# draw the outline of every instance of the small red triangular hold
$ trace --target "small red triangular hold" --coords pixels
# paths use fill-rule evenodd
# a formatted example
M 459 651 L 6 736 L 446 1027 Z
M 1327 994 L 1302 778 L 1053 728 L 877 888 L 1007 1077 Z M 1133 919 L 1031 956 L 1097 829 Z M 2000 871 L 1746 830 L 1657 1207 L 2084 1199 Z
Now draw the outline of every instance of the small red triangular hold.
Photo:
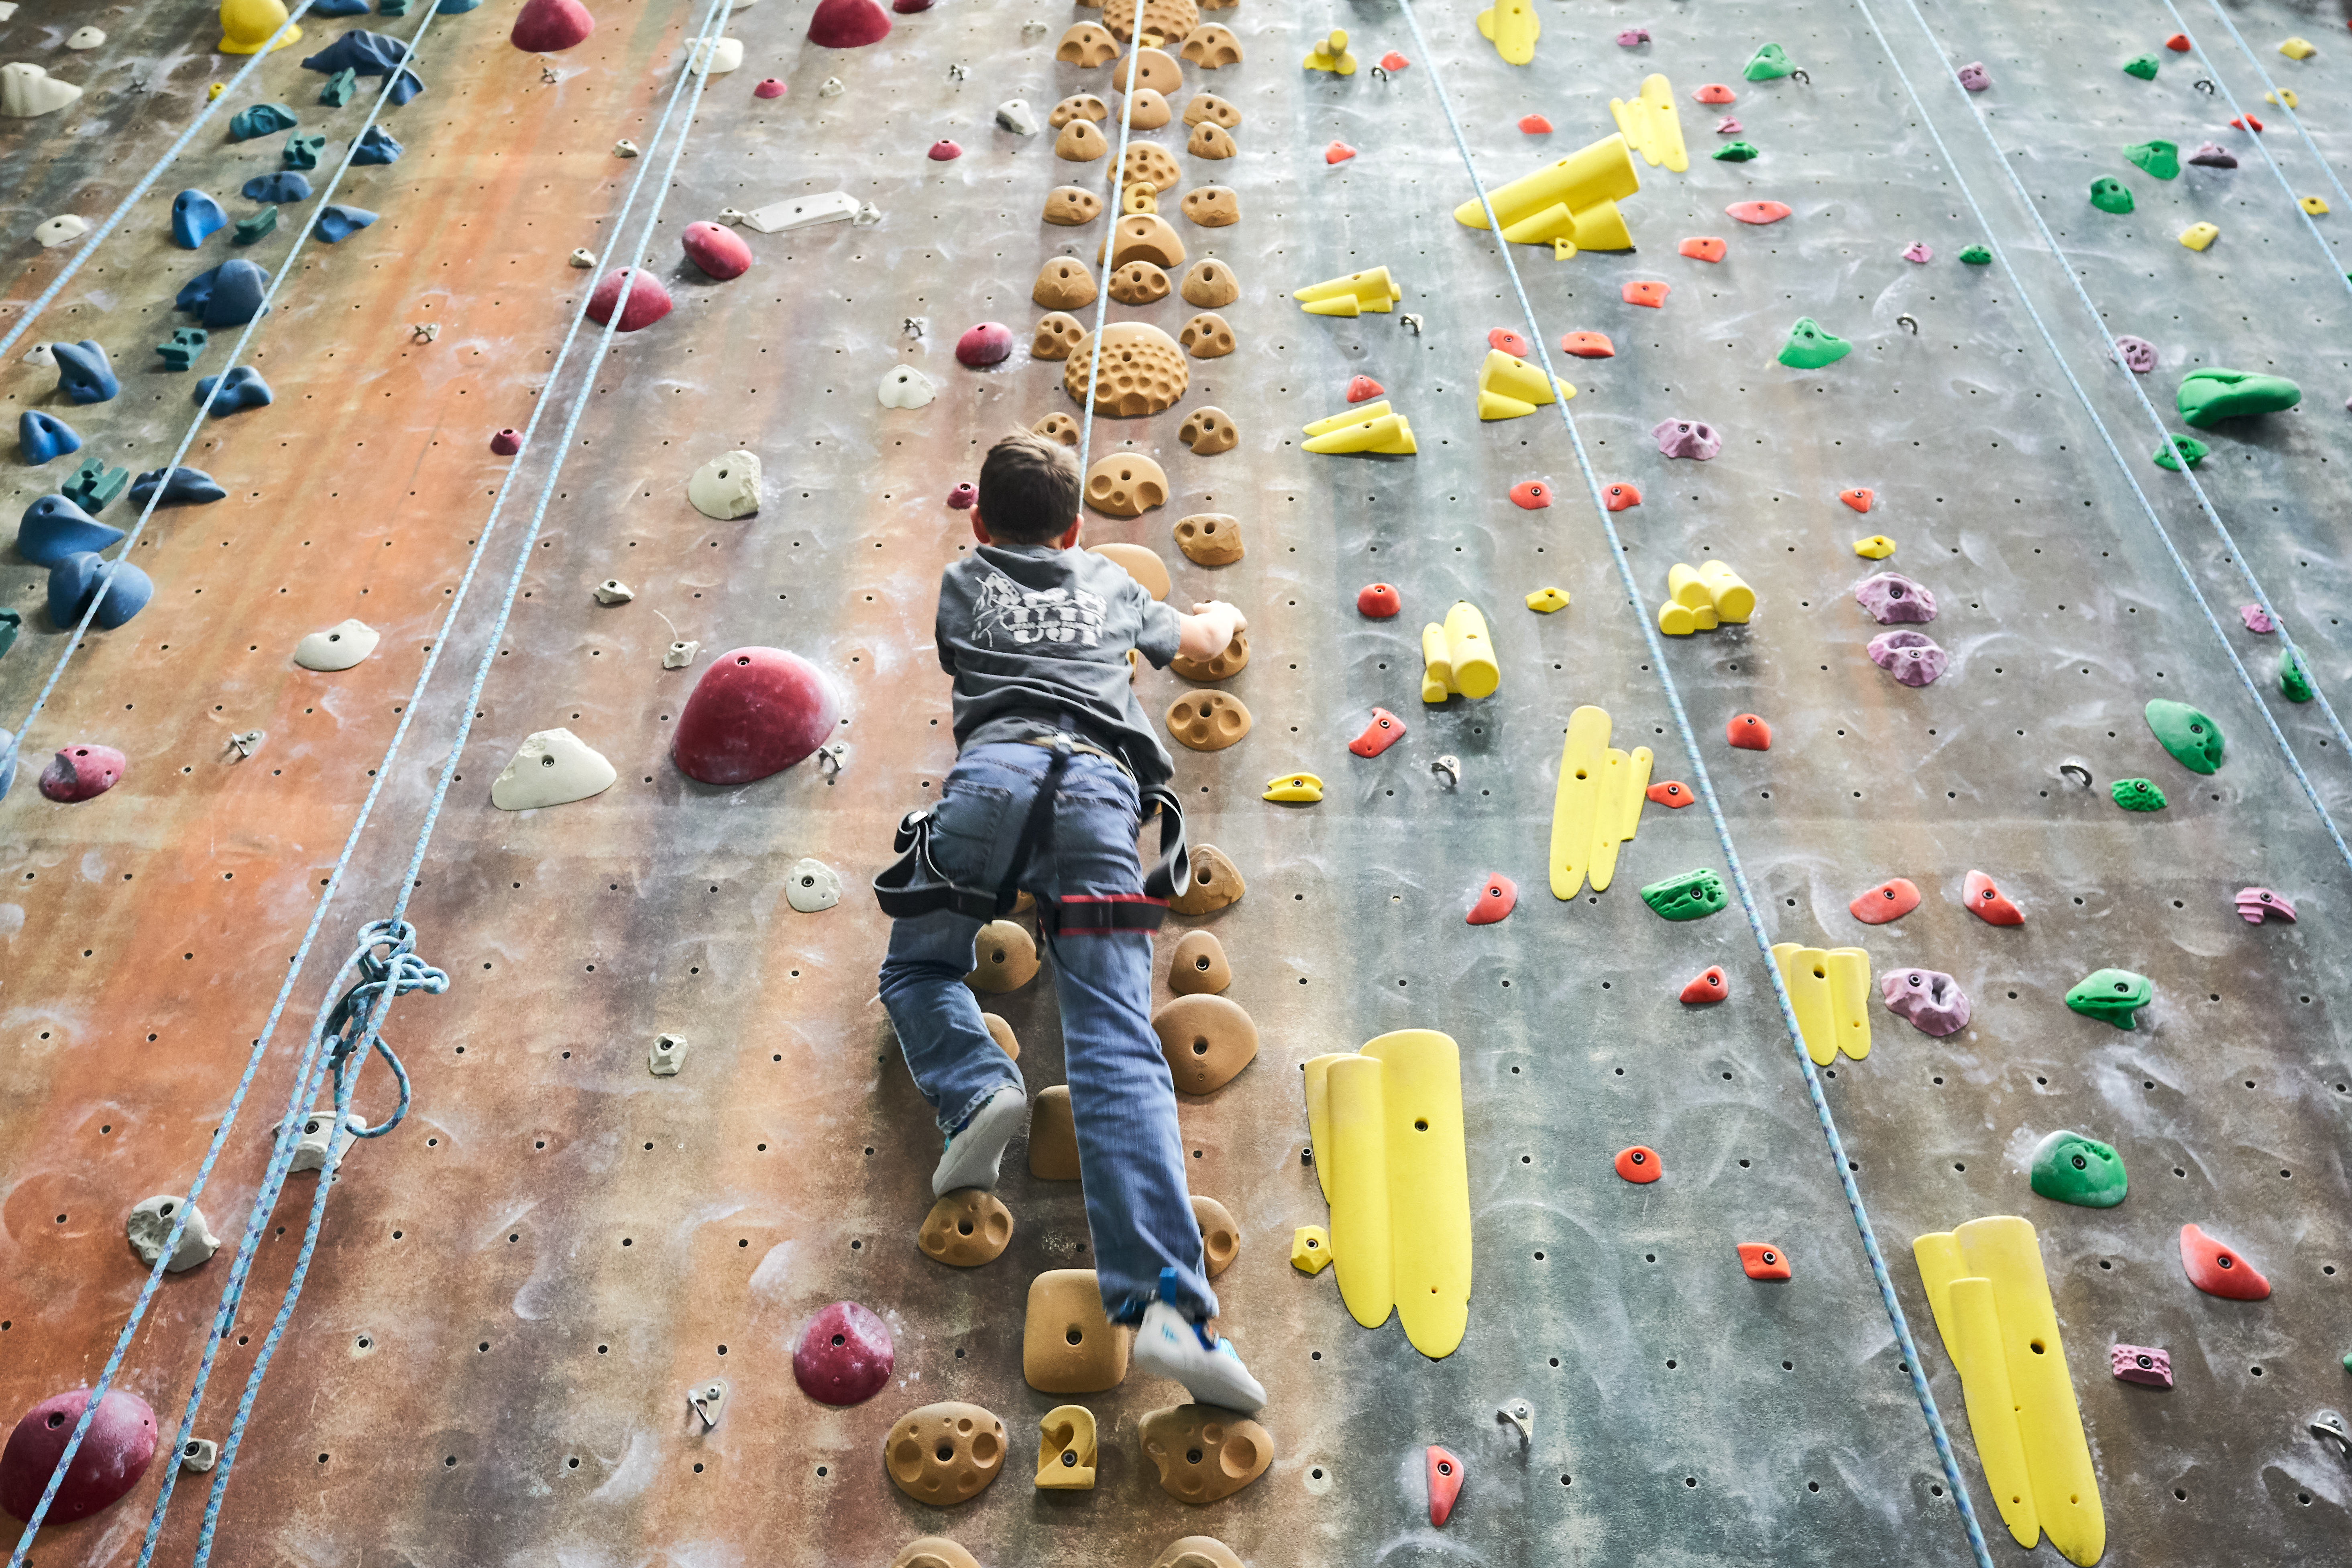
M 2175 52 L 2189 52 L 2191 47 L 2190 42 L 2185 35 L 2176 34 L 2166 39 L 2166 47 Z
M 1357 154 L 1356 150 L 1343 142 L 1335 141 L 1327 147 L 1324 154 L 1328 164 L 1334 164 L 1354 158 Z
M 1736 748 L 1768 752 L 1771 742 L 1771 732 L 1769 724 L 1758 716 L 1751 713 L 1738 714 L 1727 722 L 1727 739 L 1729 744 Z
M 2262 121 L 2251 113 L 2239 118 L 2232 119 L 2230 123 L 2234 128 L 2250 131 L 2259 133 L 2264 129 Z
M 1385 395 L 1384 387 L 1369 376 L 1359 374 L 1352 378 L 1346 391 L 1346 401 L 1351 405 Z
M 1511 329 L 1498 327 L 1490 330 L 1487 338 L 1490 347 L 1520 359 L 1527 359 L 1531 352 L 1528 339 Z
M 1724 972 L 1719 966 L 1713 966 L 1688 983 L 1679 994 L 1682 1004 L 1695 1005 L 1710 1005 L 1727 1000 L 1728 995 L 1727 981 Z
M 1464 1479 L 1461 1462 L 1446 1448 L 1433 1444 L 1425 1451 L 1431 1523 L 1440 1528 L 1447 1522 L 1459 1495 Z
M 1380 62 L 1382 68 L 1389 71 L 1392 74 L 1409 68 L 1410 62 L 1406 58 L 1396 52 L 1391 51 L 1383 55 Z
M 1857 512 L 1867 513 L 1874 502 L 1874 491 L 1864 487 L 1839 491 L 1838 499 Z
M 1522 132 L 1529 134 L 1549 134 L 1553 132 L 1554 127 L 1547 118 L 1539 114 L 1532 113 L 1521 117 L 1517 125 Z

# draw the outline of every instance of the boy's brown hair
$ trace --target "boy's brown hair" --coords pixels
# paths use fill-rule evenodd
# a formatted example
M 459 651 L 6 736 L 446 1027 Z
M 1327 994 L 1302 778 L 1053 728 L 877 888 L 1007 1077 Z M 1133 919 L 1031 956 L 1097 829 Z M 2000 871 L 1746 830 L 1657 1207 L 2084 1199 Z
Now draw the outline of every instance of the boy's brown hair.
M 1072 450 L 1055 441 L 1025 429 L 1007 436 L 992 446 L 982 464 L 978 482 L 978 510 L 992 537 L 1009 544 L 1038 544 L 1053 540 L 1069 528 L 1078 512 L 1082 479 Z

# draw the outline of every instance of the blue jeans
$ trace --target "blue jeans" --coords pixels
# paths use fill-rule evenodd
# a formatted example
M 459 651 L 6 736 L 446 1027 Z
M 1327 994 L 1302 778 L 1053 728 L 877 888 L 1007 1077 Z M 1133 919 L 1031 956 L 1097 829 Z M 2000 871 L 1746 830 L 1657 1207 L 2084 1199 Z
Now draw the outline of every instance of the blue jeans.
M 1176 1270 L 1175 1307 L 1198 1320 L 1214 1317 L 1218 1306 L 1203 1268 L 1202 1235 L 1192 1209 L 1172 1080 L 1150 1023 L 1152 947 L 1149 931 L 1075 930 L 1044 936 L 1060 1005 L 1065 1057 L 1098 1286 L 1112 1321 L 1135 1321 L 1157 1293 L 1161 1268 Z M 988 1035 L 965 975 L 975 967 L 978 921 L 946 910 L 896 921 L 880 977 L 880 997 L 895 1026 L 909 1070 L 945 1132 L 955 1132 L 1000 1089 L 1026 1087 L 1018 1068 Z M 1051 847 L 1034 857 L 1020 880 L 1041 902 L 1065 895 L 1140 894 L 1138 786 L 1109 761 L 1081 752 L 1065 768 L 1055 804 Z M 932 854 L 939 871 L 956 886 L 994 889 L 1005 879 L 1027 814 L 1052 759 L 1045 747 L 992 742 L 965 751 L 949 774 L 933 816 Z

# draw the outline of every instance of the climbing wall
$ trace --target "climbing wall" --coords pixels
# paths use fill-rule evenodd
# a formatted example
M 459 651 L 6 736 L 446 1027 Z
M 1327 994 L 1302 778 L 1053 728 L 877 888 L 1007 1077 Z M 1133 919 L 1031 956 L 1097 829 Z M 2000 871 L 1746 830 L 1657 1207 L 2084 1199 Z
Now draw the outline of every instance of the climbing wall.
M 228 112 L 275 100 L 335 150 L 382 79 L 318 107 L 302 58 L 355 26 L 416 39 L 424 93 L 380 121 L 405 145 L 331 198 L 381 216 L 332 246 L 307 243 L 246 354 L 275 394 L 207 423 L 182 458 L 227 499 L 157 511 L 130 557 L 152 602 L 76 645 L 45 611 L 48 574 L 0 556 L 22 635 L 0 661 L 0 725 L 26 731 L 0 807 L 0 1417 L 98 1379 L 148 1276 L 124 1240 L 142 1198 L 184 1191 L 273 1021 L 249 1097 L 200 1200 L 224 1245 L 163 1279 L 113 1384 L 149 1401 L 169 1444 L 292 1091 L 310 1016 L 432 826 L 408 909 L 447 992 L 396 1003 L 385 1027 L 414 1083 L 406 1121 L 346 1155 L 215 1529 L 233 1563 L 887 1563 L 910 1539 L 948 1535 L 990 1564 L 1144 1564 L 1212 1533 L 1252 1563 L 1968 1563 L 1972 1549 L 1738 896 L 1713 917 L 1661 920 L 1641 889 L 1701 866 L 1728 875 L 1717 804 L 1765 935 L 1945 974 L 1971 1000 L 1959 1032 L 1931 1037 L 1873 1001 L 1873 1050 L 1815 1069 L 1993 1559 L 2018 1557 L 1910 1254 L 1913 1237 L 1995 1214 L 2035 1227 L 2095 1471 L 2109 1562 L 2324 1561 L 2340 1551 L 2352 1479 L 2310 1425 L 2343 1405 L 2346 802 L 2340 733 L 2278 692 L 2277 638 L 2242 621 L 2250 565 L 2325 694 L 2347 668 L 2339 401 L 2350 311 L 2331 226 L 2352 222 L 2352 38 L 2281 6 L 1540 5 L 1530 63 L 1508 64 L 1471 7 L 1234 8 L 1242 64 L 1184 68 L 1239 110 L 1238 157 L 1182 153 L 1185 126 L 1136 132 L 1236 197 L 1240 221 L 1173 219 L 1239 285 L 1236 344 L 1168 414 L 1096 420 L 1092 454 L 1152 457 L 1168 503 L 1087 538 L 1152 549 L 1176 601 L 1229 600 L 1249 616 L 1239 744 L 1176 754 L 1193 842 L 1214 844 L 1247 883 L 1239 902 L 1166 929 L 1214 931 L 1263 1043 L 1231 1085 L 1182 1098 L 1192 1188 L 1231 1211 L 1239 1258 L 1217 1281 L 1222 1327 L 1269 1391 L 1273 1463 L 1206 1509 L 1164 1493 L 1137 1441 L 1147 1412 L 1180 1401 L 1143 1375 L 1076 1398 L 1100 1428 L 1094 1491 L 1034 1490 L 1039 1416 L 1070 1398 L 1024 1383 L 1024 1300 L 1047 1268 L 1087 1268 L 1078 1186 L 1006 1164 L 1009 1247 L 977 1269 L 919 1252 L 938 1149 L 874 994 L 887 927 L 863 887 L 953 759 L 930 636 L 939 571 L 971 547 L 945 500 L 1006 429 L 1082 410 L 1031 357 L 1038 268 L 1100 244 L 1037 215 L 1104 165 L 998 127 L 1109 71 L 1054 59 L 1095 10 L 974 0 L 898 17 L 885 40 L 829 49 L 803 3 L 739 9 L 743 61 L 665 117 L 704 5 L 592 0 L 597 26 L 560 53 L 509 42 L 513 0 L 441 17 L 305 18 L 304 42 L 265 58 L 8 350 L 7 412 L 53 414 L 134 472 L 170 463 L 233 329 L 180 374 L 150 355 L 189 279 L 234 254 L 278 274 L 300 206 L 244 249 L 170 232 L 174 195 L 209 191 L 235 220 L 283 138 L 225 139 Z M 1397 1028 L 1461 1046 L 1474 1290 L 1461 1347 L 1432 1361 L 1289 1263 L 1294 1228 L 1328 1222 L 1307 1128 L 1301 1067 Z M 23 321 L 79 243 L 29 237 L 70 211 L 97 228 L 243 61 L 210 51 L 217 20 L 194 5 L 91 16 L 28 0 L 0 24 L 0 56 L 86 86 L 58 112 L 0 123 L 9 273 L 0 333 Z M 1690 150 L 1622 205 L 1638 248 L 1511 247 L 1456 222 L 1473 191 L 1440 94 L 1490 191 L 1613 132 L 1609 101 L 1667 77 Z M 839 682 L 838 771 L 810 762 L 738 788 L 688 779 L 669 743 L 695 682 L 726 650 L 767 646 Z M 1645 807 L 1608 889 L 1555 900 L 1548 852 L 1563 733 L 1580 705 L 1715 805 Z M 2201 511 L 2099 330 L 2155 345 L 2154 405 L 2190 370 L 2289 377 L 2298 408 L 2201 431 Z M 1004 1473 L 948 1510 L 891 1484 L 884 1435 L 941 1400 L 1004 1422 Z M 279 1198 L 194 1429 L 226 1440 L 300 1245 L 315 1176 Z M 1530 332 L 1576 389 L 1570 409 L 1643 597 L 1631 603 L 1559 409 L 1482 423 L 1489 331 Z M 793 1352 L 827 1303 L 880 1314 L 896 1343 L 890 1381 L 865 1403 L 813 1402 Z M 1885 568 L 1932 589 L 1949 669 L 1917 689 L 1881 671 L 1853 584 Z M 613 762 L 610 789 L 551 809 L 496 809 L 489 787 L 528 735 L 562 728 Z M 1424 706 L 1419 628 L 1465 597 L 1490 626 L 1500 687 Z M 680 253 L 688 223 L 844 192 L 879 221 L 735 227 L 754 263 L 715 282 Z M 1719 561 L 1755 588 L 1746 626 L 1645 637 L 1671 567 Z M 2065 1205 L 2028 1185 L 2052 1131 L 2112 1143 L 2129 1167 L 2120 1207 Z M 124 1501 L 50 1526 L 32 1561 L 129 1563 L 169 1452 Z M 1408 458 L 1302 450 L 1360 374 L 1412 421 Z M 991 999 L 1033 1093 L 1063 1081 L 1049 980 Z M 583 293 L 605 268 L 644 259 L 668 316 L 601 346 Z M 2151 698 L 2188 702 L 2227 736 L 2210 777 L 2175 763 L 2141 717 Z M 687 499 L 698 466 L 734 448 L 764 468 L 755 514 L 720 521 Z M 2189 1223 L 2268 1277 L 2260 1302 L 2192 1288 L 2177 1241 Z M 2068 1009 L 2070 988 L 2110 966 L 2154 992 L 2130 1033 Z M 53 802 L 36 786 L 58 748 L 117 748 L 120 784 Z M 79 407 L 36 343 L 106 346 L 121 394 Z M 1307 314 L 1290 291 L 1386 267 L 1393 310 Z M 305 635 L 358 618 L 383 636 L 340 673 L 297 666 Z M 1239 519 L 1247 552 L 1215 568 L 1186 560 L 1174 521 Z M 2217 142 L 2237 168 L 2137 169 L 2126 143 Z M 208 1476 L 184 1476 L 163 1530 L 165 1561 L 195 1551 Z M 1442 1444 L 1467 1475 L 1442 1530 L 1429 1522 L 1423 1453 Z M 836 908 L 793 910 L 786 870 L 814 857 L 841 876 Z M 1818 370 L 1775 363 L 1795 319 L 1853 352 Z M 1890 877 L 1922 895 L 1915 913 L 1861 924 L 1848 902 Z M 0 465 L 12 517 L 79 460 Z M 2167 1349 L 2169 1390 L 2111 1378 L 2116 1343 Z M 1703 421 L 1722 438 L 1706 461 L 1668 458 L 1660 421 Z M 976 322 L 1012 330 L 1013 357 L 989 370 L 952 346 Z M 1983 923 L 1959 907 L 1987 871 L 2025 915 Z M 1242 437 L 1197 457 L 1176 439 L 1213 404 Z M 1373 759 L 1349 754 L 1376 704 L 1409 732 Z M 1111 317 L 1174 331 L 1197 308 L 1173 296 Z M 883 406 L 894 366 L 937 384 L 926 406 Z M 1464 918 L 1492 874 L 1518 907 L 1498 924 Z M 2274 889 L 2299 916 L 2248 924 L 2243 887 Z M 1324 798 L 1270 804 L 1265 781 L 1304 769 Z M 1304 69 L 1335 24 L 1360 68 Z M 1787 1282 L 1751 1279 L 1735 1249 L 1769 1244 Z M 462 716 L 475 715 L 437 816 L 428 812 Z M 2155 781 L 2155 815 L 2111 800 L 2119 779 Z M 1727 721 L 1769 723 L 1769 751 L 1726 743 Z M 2128 216 L 2094 208 L 2096 178 L 2124 180 Z M 1614 355 L 1567 357 L 1563 334 L 1605 333 Z M 1802 75 L 1749 81 L 1768 41 Z M 1615 1156 L 1646 1146 L 1654 1183 L 1620 1178 Z M 675 1076 L 648 1070 L 663 1034 L 684 1037 Z M 2174 242 L 2190 222 L 2221 229 L 2200 253 Z

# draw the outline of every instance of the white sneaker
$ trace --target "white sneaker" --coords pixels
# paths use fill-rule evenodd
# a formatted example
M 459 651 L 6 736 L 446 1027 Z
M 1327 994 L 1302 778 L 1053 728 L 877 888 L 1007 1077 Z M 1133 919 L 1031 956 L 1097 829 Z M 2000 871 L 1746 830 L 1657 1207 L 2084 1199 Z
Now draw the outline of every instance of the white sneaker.
M 1133 1361 L 1150 1373 L 1183 1384 L 1196 1402 L 1250 1415 L 1265 1405 L 1265 1390 L 1250 1375 L 1231 1342 L 1220 1336 L 1213 1339 L 1166 1301 L 1154 1301 L 1147 1308 L 1131 1349 Z
M 1007 1144 L 1027 1126 L 1028 1104 L 1024 1089 L 1007 1085 L 983 1102 L 961 1131 L 950 1136 L 932 1181 L 935 1198 L 961 1188 L 994 1189 L 1002 1156 Z

